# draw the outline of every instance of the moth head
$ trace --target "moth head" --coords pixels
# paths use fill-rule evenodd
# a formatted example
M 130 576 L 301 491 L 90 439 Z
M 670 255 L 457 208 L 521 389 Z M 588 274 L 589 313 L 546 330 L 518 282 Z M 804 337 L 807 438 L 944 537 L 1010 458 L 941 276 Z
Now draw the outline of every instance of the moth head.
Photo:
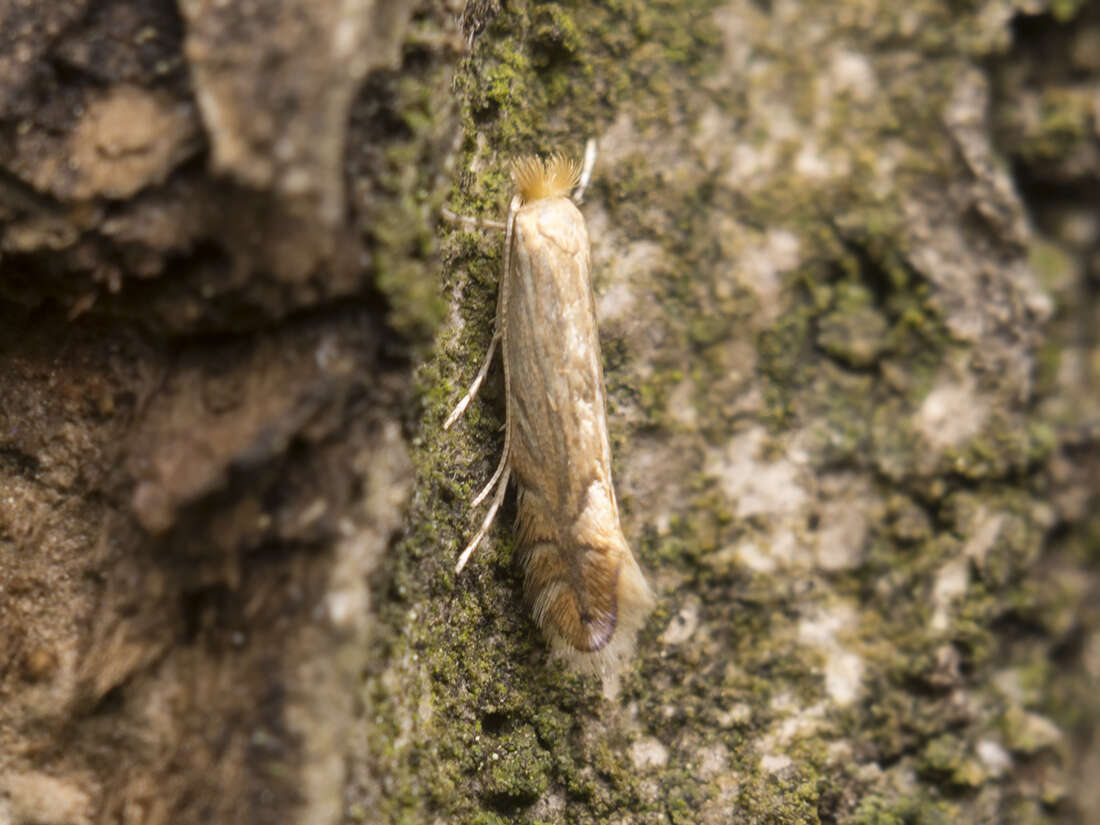
M 517 159 L 513 164 L 512 173 L 522 201 L 526 203 L 549 197 L 568 196 L 578 183 L 580 177 L 581 163 L 556 153 L 545 159 L 534 156 L 528 156 Z

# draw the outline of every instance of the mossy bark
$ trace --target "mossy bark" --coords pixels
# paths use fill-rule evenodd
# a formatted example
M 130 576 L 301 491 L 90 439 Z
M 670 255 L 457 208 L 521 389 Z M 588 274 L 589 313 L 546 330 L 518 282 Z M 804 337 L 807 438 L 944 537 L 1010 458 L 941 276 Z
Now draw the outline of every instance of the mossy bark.
M 663 2 L 417 4 L 304 0 L 234 4 L 113 1 L 0 7 L 0 28 L 16 40 L 0 64 L 0 822 L 806 823 L 1091 822 L 1098 818 L 1100 656 L 1098 476 L 1097 125 L 1090 92 L 1100 73 L 1100 16 L 1075 2 Z M 460 577 L 452 564 L 480 518 L 466 506 L 498 461 L 504 400 L 498 368 L 454 430 L 440 425 L 475 373 L 492 333 L 501 245 L 499 233 L 440 225 L 440 208 L 500 219 L 509 198 L 508 161 L 519 153 L 580 150 L 591 136 L 600 150 L 583 209 L 590 231 L 617 487 L 626 533 L 660 600 L 628 671 L 611 680 L 575 674 L 552 662 L 522 602 L 508 503 L 496 529 Z
M 502 385 L 492 380 L 453 432 L 440 424 L 472 378 L 491 336 L 501 244 L 499 233 L 445 227 L 443 286 L 453 310 L 418 378 L 422 406 L 413 456 L 418 478 L 405 534 L 392 556 L 376 669 L 367 682 L 369 746 L 362 774 L 384 777 L 384 790 L 363 794 L 349 821 L 530 822 L 1086 822 L 1096 809 L 1079 764 L 1096 765 L 1094 676 L 1096 523 L 1089 513 L 1096 399 L 1064 366 L 1067 358 L 1095 378 L 1095 348 L 1066 334 L 1096 303 L 1065 303 L 1087 276 L 1085 258 L 1035 225 L 1047 202 L 1023 200 L 1018 182 L 1032 147 L 1062 138 L 1081 151 L 1095 136 L 1082 109 L 1021 128 L 1032 95 L 1046 96 L 1029 32 L 1040 24 L 1085 54 L 1075 7 L 1018 10 L 1009 4 L 730 3 L 470 5 L 464 17 L 472 46 L 455 75 L 465 132 L 451 208 L 500 219 L 508 201 L 508 159 L 533 150 L 577 152 L 593 136 L 601 151 L 583 209 L 591 232 L 618 491 L 628 534 L 661 599 L 630 671 L 609 685 L 553 665 L 523 606 L 508 513 L 461 577 L 450 572 L 455 556 L 480 520 L 466 505 L 490 474 L 501 450 Z

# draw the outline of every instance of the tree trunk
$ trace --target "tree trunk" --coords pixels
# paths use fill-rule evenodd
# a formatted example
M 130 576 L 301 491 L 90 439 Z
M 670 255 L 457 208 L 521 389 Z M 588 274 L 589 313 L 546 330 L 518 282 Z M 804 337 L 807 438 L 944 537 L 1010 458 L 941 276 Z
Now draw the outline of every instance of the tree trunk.
M 1100 464 L 1099 142 L 1100 12 L 1073 2 L 791 2 L 552 4 L 305 0 L 0 2 L 0 592 L 0 825 L 215 823 L 1092 823 L 1100 819 L 1100 520 L 1095 514 Z M 582 209 L 591 238 L 615 477 L 624 530 L 659 599 L 627 669 L 599 679 L 552 662 L 522 599 L 509 497 L 488 539 L 459 576 L 453 563 L 484 515 L 467 505 L 491 474 L 502 450 L 503 382 L 499 364 L 455 428 L 441 425 L 474 376 L 492 335 L 503 233 L 440 223 L 441 209 L 500 220 L 510 198 L 509 160 L 531 151 L 579 154 L 590 136 L 600 148 Z

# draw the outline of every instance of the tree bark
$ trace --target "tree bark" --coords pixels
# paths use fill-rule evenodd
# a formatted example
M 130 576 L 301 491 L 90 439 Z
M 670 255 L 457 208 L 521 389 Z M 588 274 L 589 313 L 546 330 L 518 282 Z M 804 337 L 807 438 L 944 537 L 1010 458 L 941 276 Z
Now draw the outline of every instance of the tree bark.
M 1100 614 L 1098 262 L 1100 13 L 1075 2 L 663 2 L 610 4 L 266 0 L 245 4 L 120 0 L 29 5 L 0 3 L 0 482 L 0 823 L 726 823 L 1088 823 L 1100 820 Z M 553 663 L 522 600 L 509 496 L 497 525 L 461 576 L 452 565 L 482 516 L 467 505 L 493 471 L 502 446 L 503 382 L 497 366 L 457 427 L 441 430 L 490 343 L 503 238 L 494 230 L 440 224 L 441 209 L 500 220 L 510 198 L 509 160 L 529 152 L 579 153 L 590 136 L 600 148 L 582 210 L 590 232 L 616 485 L 625 532 L 659 599 L 627 670 L 600 679 Z

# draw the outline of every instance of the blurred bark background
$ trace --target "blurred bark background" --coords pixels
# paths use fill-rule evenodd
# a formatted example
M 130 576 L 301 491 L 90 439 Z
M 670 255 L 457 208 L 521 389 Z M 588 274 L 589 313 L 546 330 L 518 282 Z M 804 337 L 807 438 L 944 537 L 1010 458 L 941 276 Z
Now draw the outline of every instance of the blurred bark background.
M 1100 8 L 1071 0 L 913 0 L 551 3 L 343 1 L 0 0 L 0 823 L 766 823 L 1091 823 L 1100 819 L 1100 519 L 1096 514 L 1100 444 Z M 440 423 L 471 380 L 490 338 L 501 238 L 439 225 L 440 206 L 499 219 L 508 204 L 507 161 L 521 152 L 580 149 L 591 135 L 601 148 L 584 211 L 591 234 L 617 483 L 626 531 L 661 600 L 626 674 L 602 681 L 551 664 L 521 600 L 509 509 L 462 577 L 450 571 L 477 518 L 466 506 L 499 457 L 503 403 L 499 367 L 458 428 L 443 435 Z

